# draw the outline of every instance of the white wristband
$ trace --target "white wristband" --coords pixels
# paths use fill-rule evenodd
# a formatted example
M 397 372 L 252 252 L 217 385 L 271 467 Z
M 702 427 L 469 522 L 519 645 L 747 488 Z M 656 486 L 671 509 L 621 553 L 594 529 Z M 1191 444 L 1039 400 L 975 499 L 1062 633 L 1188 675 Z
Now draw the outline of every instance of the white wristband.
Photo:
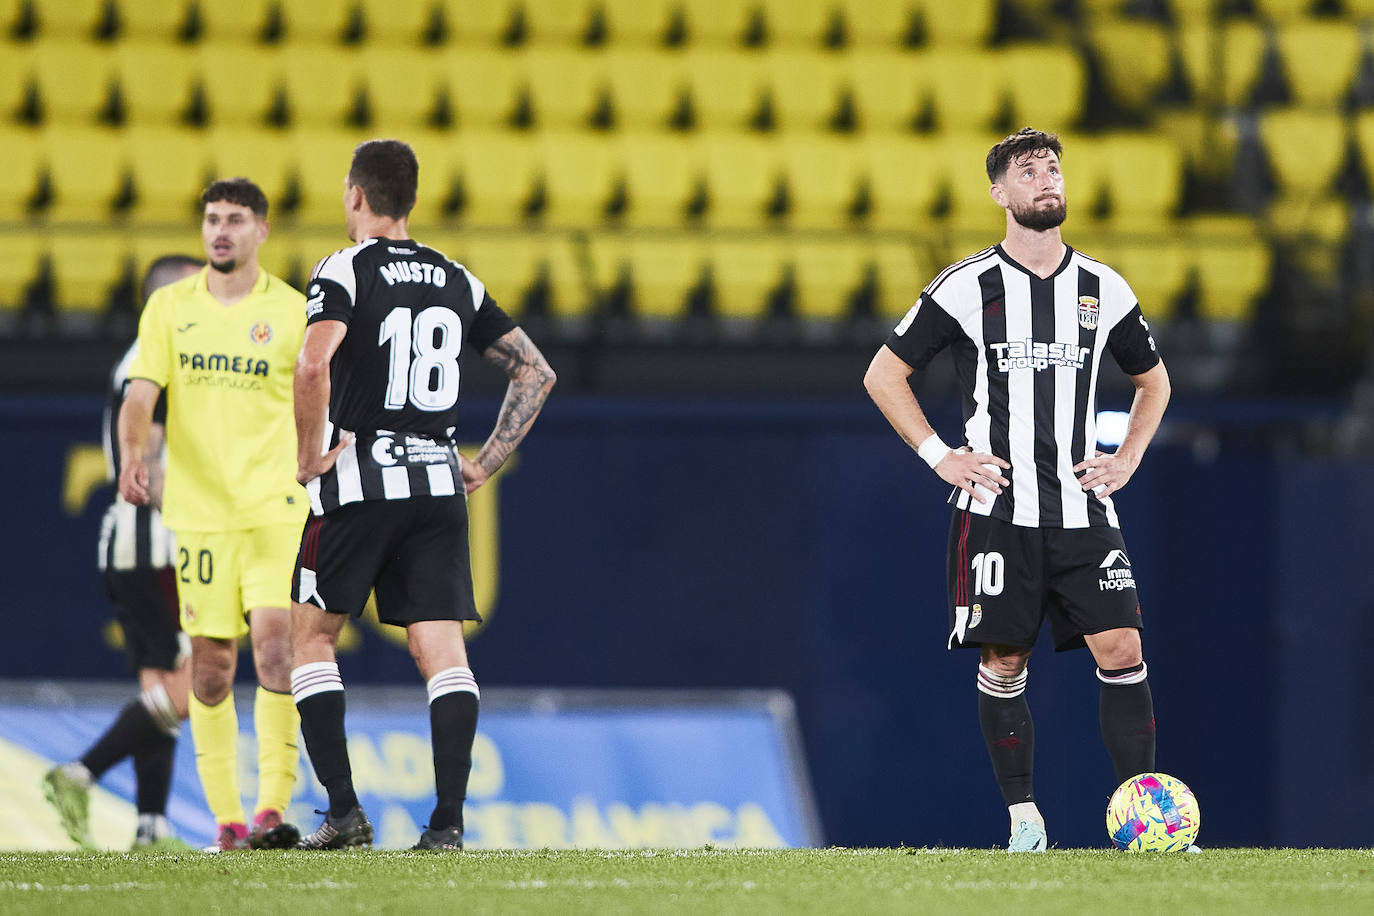
M 933 470 L 952 450 L 940 438 L 937 433 L 931 435 L 918 446 L 917 453 Z

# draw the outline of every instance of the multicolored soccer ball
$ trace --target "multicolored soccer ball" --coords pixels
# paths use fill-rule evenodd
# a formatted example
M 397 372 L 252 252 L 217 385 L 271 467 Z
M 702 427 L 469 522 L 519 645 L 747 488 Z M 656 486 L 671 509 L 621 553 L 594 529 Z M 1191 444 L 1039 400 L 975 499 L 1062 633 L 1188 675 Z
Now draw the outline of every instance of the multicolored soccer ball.
M 1184 851 L 1194 843 L 1200 828 L 1199 806 L 1193 794 L 1182 781 L 1163 773 L 1144 773 L 1127 780 L 1112 795 L 1106 811 L 1107 834 L 1118 849 L 1135 852 L 1167 852 Z

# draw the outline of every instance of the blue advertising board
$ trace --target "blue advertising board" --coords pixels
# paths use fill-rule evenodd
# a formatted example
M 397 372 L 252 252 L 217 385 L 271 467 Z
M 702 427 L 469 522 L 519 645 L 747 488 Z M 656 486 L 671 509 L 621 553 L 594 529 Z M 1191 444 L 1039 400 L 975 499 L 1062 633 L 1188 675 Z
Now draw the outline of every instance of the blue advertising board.
M 484 694 L 465 811 L 466 844 L 472 848 L 696 848 L 771 848 L 818 845 L 821 841 L 805 768 L 800 758 L 791 703 L 783 694 L 759 692 L 701 694 L 578 692 L 487 690 Z M 122 698 L 117 691 L 48 684 L 38 692 L 16 684 L 0 691 L 0 769 L 8 802 L 0 813 L 0 848 L 62 848 L 70 845 L 42 798 L 39 780 L 46 767 L 77 758 L 109 723 Z M 435 801 L 428 715 L 421 686 L 411 690 L 358 687 L 348 690 L 349 748 L 355 788 L 376 829 L 376 846 L 405 849 L 416 841 Z M 197 843 L 209 842 L 216 828 L 204 802 L 188 731 L 179 743 L 168 815 L 179 835 Z M 132 766 L 125 762 L 102 778 L 93 811 L 93 829 L 99 843 L 116 849 L 128 846 L 134 827 Z M 309 831 L 328 800 L 303 756 L 289 816 Z M 250 813 L 256 792 L 254 739 L 250 728 L 239 736 L 240 787 Z M 251 722 L 251 693 L 241 692 L 236 700 L 243 724 Z

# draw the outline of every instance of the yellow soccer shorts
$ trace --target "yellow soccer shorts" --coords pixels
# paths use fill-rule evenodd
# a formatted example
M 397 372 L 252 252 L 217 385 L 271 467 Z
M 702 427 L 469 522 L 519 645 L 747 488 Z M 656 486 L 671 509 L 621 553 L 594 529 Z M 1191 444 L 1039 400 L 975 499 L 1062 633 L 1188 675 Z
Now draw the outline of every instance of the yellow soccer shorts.
M 177 579 L 183 631 L 191 636 L 237 639 L 248 632 L 247 612 L 256 608 L 290 608 L 291 582 L 302 529 L 298 521 L 231 531 L 177 531 Z

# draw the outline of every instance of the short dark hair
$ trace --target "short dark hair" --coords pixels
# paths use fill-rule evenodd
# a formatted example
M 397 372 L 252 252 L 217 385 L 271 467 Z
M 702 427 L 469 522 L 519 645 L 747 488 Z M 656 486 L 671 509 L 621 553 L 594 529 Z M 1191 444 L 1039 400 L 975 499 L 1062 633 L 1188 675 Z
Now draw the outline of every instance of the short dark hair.
M 268 211 L 268 202 L 264 193 L 255 183 L 244 177 L 216 180 L 206 189 L 201 198 L 202 207 L 207 204 L 222 201 L 247 207 L 260 219 L 266 219 Z
M 986 157 L 986 169 L 989 180 L 996 185 L 1011 163 L 1027 156 L 1038 156 L 1042 150 L 1053 153 L 1058 157 L 1062 157 L 1062 143 L 1056 134 L 1025 127 L 1019 131 L 1006 137 L 993 146 Z
M 169 254 L 158 257 L 148 267 L 143 277 L 140 290 L 141 300 L 144 304 L 155 290 L 176 280 L 186 269 L 193 268 L 198 269 L 204 267 L 204 261 L 192 256 L 181 254 Z
M 375 139 L 363 142 L 355 148 L 347 178 L 349 186 L 361 187 L 372 213 L 398 220 L 406 217 L 415 205 L 418 185 L 418 161 L 412 148 L 405 142 L 392 139 Z

